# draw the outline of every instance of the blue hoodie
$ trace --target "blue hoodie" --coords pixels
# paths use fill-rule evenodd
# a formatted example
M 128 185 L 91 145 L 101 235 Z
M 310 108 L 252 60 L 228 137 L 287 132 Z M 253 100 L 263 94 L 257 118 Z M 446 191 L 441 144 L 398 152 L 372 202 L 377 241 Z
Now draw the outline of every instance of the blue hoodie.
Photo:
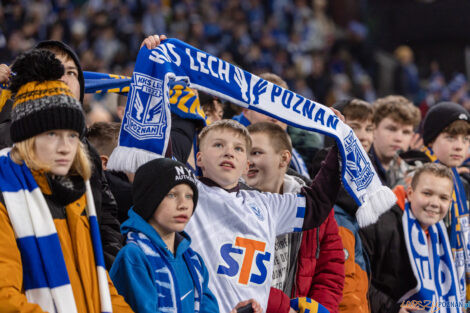
M 151 313 L 160 312 L 159 309 L 158 297 L 159 291 L 154 282 L 154 278 L 152 266 L 147 257 L 139 246 L 135 244 L 127 244 L 119 252 L 111 269 L 110 274 L 112 280 L 117 290 L 136 313 Z M 132 208 L 129 212 L 129 219 L 124 222 L 121 227 L 121 231 L 126 237 L 129 232 L 139 232 L 144 234 L 152 241 L 154 245 L 159 247 L 163 253 L 162 257 L 166 259 L 170 265 L 175 276 L 174 285 L 170 287 L 174 288 L 176 297 L 182 312 L 194 312 L 195 292 L 194 294 L 195 286 L 186 262 L 182 254 L 190 248 L 191 238 L 184 232 L 176 234 L 175 241 L 180 243 L 177 246 L 175 255 L 170 251 L 155 229 L 140 216 Z M 219 312 L 217 301 L 208 287 L 208 272 L 201 257 L 197 255 L 202 266 L 203 270 L 202 288 L 203 292 L 200 309 L 200 312 L 210 312 L 214 313 Z

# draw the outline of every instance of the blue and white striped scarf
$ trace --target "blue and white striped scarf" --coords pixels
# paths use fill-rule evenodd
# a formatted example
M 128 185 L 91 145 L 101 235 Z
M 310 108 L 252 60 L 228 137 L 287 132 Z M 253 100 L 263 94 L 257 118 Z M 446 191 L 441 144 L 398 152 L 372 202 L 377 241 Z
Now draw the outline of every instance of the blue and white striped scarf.
M 405 294 L 398 302 L 418 300 L 422 303 L 430 303 L 434 304 L 442 302 L 453 303 L 457 303 L 465 299 L 460 298 L 459 288 L 459 284 L 445 225 L 440 221 L 428 228 L 429 239 L 412 212 L 408 201 L 405 206 L 404 213 L 402 217 L 404 236 L 411 265 L 414 275 L 417 281 L 417 286 Z M 439 312 L 452 312 L 450 307 L 442 306 Z
M 336 138 L 342 158 L 342 177 L 345 188 L 360 206 L 356 215 L 360 225 L 364 226 L 372 223 L 395 203 L 396 197 L 390 189 L 382 185 L 366 153 L 351 128 L 339 120 L 332 110 L 325 106 L 305 98 L 300 95 L 276 85 L 176 39 L 166 39 L 156 49 L 150 50 L 144 47 L 140 50 L 132 78 L 131 88 L 121 129 L 118 146 L 113 152 L 108 163 L 110 169 L 133 172 L 141 165 L 155 158 L 165 155 L 169 140 L 171 127 L 170 107 L 169 103 L 170 85 L 181 80 L 187 82 L 190 88 L 194 88 L 224 99 L 240 106 L 254 110 L 296 127 L 318 132 Z
M 158 311 L 176 313 L 182 312 L 181 301 L 176 295 L 177 285 L 177 278 L 172 267 L 166 258 L 162 256 L 162 252 L 158 246 L 154 244 L 146 235 L 140 232 L 128 232 L 127 237 L 127 243 L 135 244 L 143 251 L 151 265 L 154 273 L 154 282 L 155 286 L 158 291 Z M 203 285 L 203 267 L 199 260 L 198 256 L 194 253 L 192 249 L 188 249 L 183 253 L 183 257 L 187 265 L 192 279 L 195 286 L 194 291 L 194 313 L 198 313 L 200 309 Z
M 77 309 L 59 239 L 51 213 L 45 199 L 30 170 L 25 164 L 19 165 L 13 162 L 10 157 L 9 149 L 5 149 L 0 152 L 0 191 L 2 192 L 9 218 L 13 228 L 21 256 L 23 271 L 23 284 L 28 302 L 36 303 L 45 311 L 52 313 L 75 313 Z M 101 312 L 112 312 L 111 301 L 103 255 L 98 224 L 93 199 L 89 182 L 87 180 L 86 185 L 87 211 L 96 264 L 100 295 Z
M 454 188 L 452 198 L 452 204 L 449 213 L 450 217 L 449 234 L 451 247 L 457 272 L 457 276 L 460 288 L 460 292 L 462 299 L 470 300 L 469 294 L 470 290 L 470 223 L 470 212 L 467 203 L 467 196 L 459 174 L 456 168 L 451 168 L 453 175 L 453 184 Z M 440 163 L 431 148 L 424 147 L 423 151 L 432 162 Z

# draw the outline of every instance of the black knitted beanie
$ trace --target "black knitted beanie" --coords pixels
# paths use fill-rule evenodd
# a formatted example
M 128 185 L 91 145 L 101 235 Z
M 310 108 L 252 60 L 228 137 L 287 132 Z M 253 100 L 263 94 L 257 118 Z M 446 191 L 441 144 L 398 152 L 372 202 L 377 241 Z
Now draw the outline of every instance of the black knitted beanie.
M 133 185 L 133 195 L 134 211 L 140 215 L 143 219 L 148 220 L 153 214 L 163 199 L 174 186 L 185 183 L 191 187 L 193 191 L 194 210 L 196 208 L 198 197 L 198 190 L 196 184 L 196 177 L 185 165 L 180 162 L 167 158 L 159 158 L 146 163 L 139 167 L 135 174 Z
M 60 61 L 55 58 L 54 54 L 48 51 L 35 49 L 21 55 L 13 62 L 12 71 L 16 74 L 12 77 L 10 88 L 12 92 L 14 101 L 11 116 L 10 136 L 13 142 L 19 142 L 33 137 L 47 131 L 57 129 L 69 129 L 77 131 L 82 138 L 85 132 L 85 119 L 80 102 L 74 98 L 70 90 L 66 84 L 59 80 L 64 72 L 64 68 Z
M 449 125 L 453 122 L 457 120 L 465 120 L 470 123 L 470 115 L 468 111 L 459 104 L 452 102 L 441 102 L 432 106 L 427 113 L 424 119 L 423 124 L 423 128 L 422 132 L 423 142 L 426 146 L 430 143 Z

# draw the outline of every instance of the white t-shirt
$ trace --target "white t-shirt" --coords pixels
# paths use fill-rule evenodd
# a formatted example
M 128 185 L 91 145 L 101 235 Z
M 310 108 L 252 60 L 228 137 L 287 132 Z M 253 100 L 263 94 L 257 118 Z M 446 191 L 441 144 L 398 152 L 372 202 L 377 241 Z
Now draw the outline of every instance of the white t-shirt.
M 299 194 L 275 194 L 244 190 L 230 193 L 219 187 L 210 187 L 198 181 L 199 198 L 197 207 L 185 230 L 191 237 L 192 241 L 191 247 L 202 256 L 210 275 L 209 287 L 218 300 L 220 313 L 229 313 L 237 303 L 254 297 L 266 311 L 267 304 L 271 285 L 275 237 L 290 232 L 302 230 L 304 219 L 306 202 L 305 197 Z

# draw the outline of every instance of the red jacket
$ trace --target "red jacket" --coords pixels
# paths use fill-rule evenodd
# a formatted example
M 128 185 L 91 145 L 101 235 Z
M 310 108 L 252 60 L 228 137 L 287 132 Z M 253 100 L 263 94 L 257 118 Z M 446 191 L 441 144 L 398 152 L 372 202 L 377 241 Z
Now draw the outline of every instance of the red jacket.
M 291 297 L 287 295 L 281 290 L 275 288 L 271 288 L 270 295 L 267 308 L 266 313 L 288 313 L 290 308 L 290 298 L 299 297 L 310 297 L 324 306 L 328 309 L 330 313 L 337 313 L 339 309 L 339 304 L 342 298 L 343 288 L 345 276 L 344 271 L 344 255 L 342 242 L 338 232 L 338 226 L 334 217 L 333 209 L 323 224 L 318 228 L 303 232 L 302 241 L 299 252 L 297 264 L 296 279 Z

